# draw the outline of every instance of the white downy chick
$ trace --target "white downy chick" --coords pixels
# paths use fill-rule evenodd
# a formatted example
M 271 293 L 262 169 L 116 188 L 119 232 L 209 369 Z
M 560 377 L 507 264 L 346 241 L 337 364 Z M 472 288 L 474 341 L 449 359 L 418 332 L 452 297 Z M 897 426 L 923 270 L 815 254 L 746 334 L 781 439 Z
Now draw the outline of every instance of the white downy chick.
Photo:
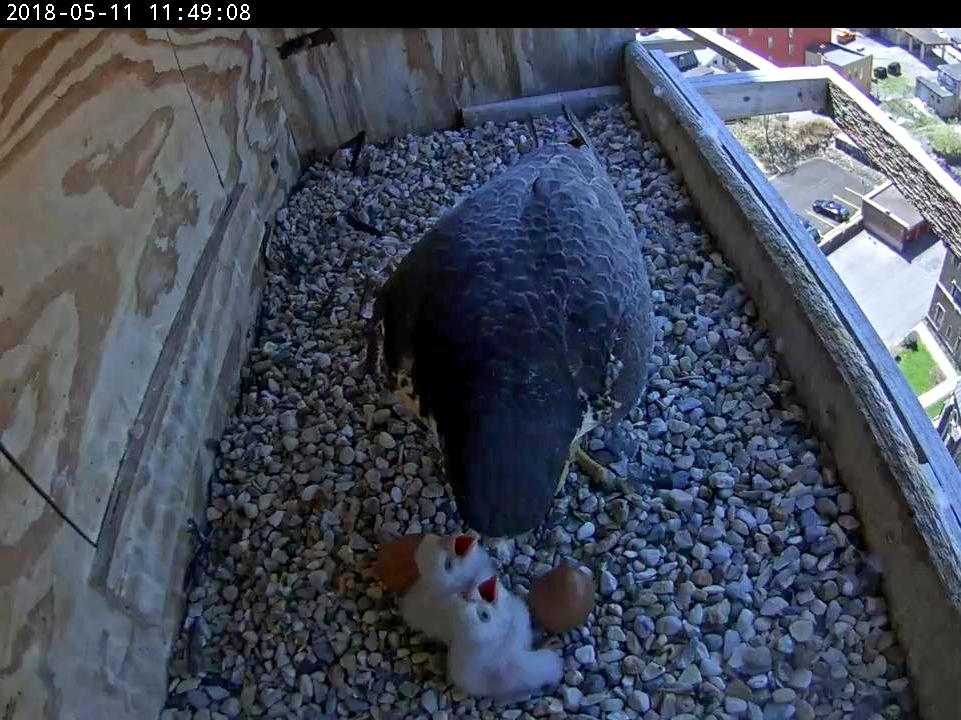
M 494 565 L 486 551 L 473 537 L 465 535 L 442 537 L 428 533 L 421 541 L 415 554 L 415 561 L 419 574 L 417 581 L 400 600 L 401 615 L 408 626 L 432 639 L 450 644 L 450 621 L 453 608 L 453 598 L 469 591 L 494 573 Z
M 504 701 L 522 700 L 541 688 L 559 684 L 563 675 L 563 661 L 559 653 L 546 649 L 532 650 L 532 634 L 529 610 L 525 602 L 505 589 L 494 575 L 466 594 L 455 597 L 451 626 L 452 630 L 448 656 L 448 671 L 450 679 L 458 689 L 468 695 L 488 697 Z

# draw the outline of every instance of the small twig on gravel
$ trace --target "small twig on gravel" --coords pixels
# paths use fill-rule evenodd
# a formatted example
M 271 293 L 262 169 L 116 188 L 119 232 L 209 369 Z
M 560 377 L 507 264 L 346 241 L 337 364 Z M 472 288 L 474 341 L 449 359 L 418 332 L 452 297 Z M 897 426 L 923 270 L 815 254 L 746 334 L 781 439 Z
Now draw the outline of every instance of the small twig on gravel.
M 373 226 L 358 219 L 351 213 L 349 212 L 345 214 L 345 219 L 348 225 L 353 229 L 373 235 L 376 237 L 383 237 L 385 233 Z

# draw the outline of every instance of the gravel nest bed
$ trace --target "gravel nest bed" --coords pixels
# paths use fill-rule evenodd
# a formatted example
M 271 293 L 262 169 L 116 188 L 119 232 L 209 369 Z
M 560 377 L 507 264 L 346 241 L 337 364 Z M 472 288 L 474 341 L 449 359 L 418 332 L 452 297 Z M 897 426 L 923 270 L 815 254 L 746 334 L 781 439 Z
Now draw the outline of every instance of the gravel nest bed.
M 617 718 L 886 719 L 913 717 L 904 656 L 890 626 L 875 564 L 862 550 L 852 496 L 838 483 L 828 452 L 814 436 L 743 288 L 707 237 L 678 178 L 656 145 L 641 139 L 626 105 L 599 111 L 584 121 L 635 224 L 651 272 L 657 328 L 651 376 L 643 403 L 619 426 L 594 431 L 588 449 L 634 490 L 605 492 L 574 471 L 538 536 L 488 544 L 509 587 L 525 596 L 531 580 L 568 557 L 594 570 L 598 604 L 584 628 L 542 640 L 564 652 L 565 684 L 525 703 L 505 706 L 459 696 L 446 682 L 443 651 L 403 627 L 393 598 L 363 574 L 380 541 L 408 532 L 454 532 L 462 528 L 440 468 L 440 456 L 423 431 L 364 371 L 364 313 L 372 288 L 443 211 L 531 149 L 530 129 L 518 123 L 400 138 L 365 150 L 361 175 L 350 172 L 346 152 L 310 168 L 278 218 L 256 344 L 242 373 L 242 395 L 224 433 L 197 559 L 188 578 L 189 609 L 170 662 L 170 695 L 162 720 L 249 717 L 307 718 Z M 568 139 L 569 128 L 561 119 L 536 121 L 541 142 Z M 381 238 L 357 229 L 355 219 L 384 231 Z

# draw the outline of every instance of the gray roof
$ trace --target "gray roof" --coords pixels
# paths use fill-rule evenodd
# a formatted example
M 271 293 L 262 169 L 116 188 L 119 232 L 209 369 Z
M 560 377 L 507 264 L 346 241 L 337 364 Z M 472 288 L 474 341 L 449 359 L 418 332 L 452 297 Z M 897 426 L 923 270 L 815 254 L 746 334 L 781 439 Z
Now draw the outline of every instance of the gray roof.
M 855 53 L 842 49 L 835 50 L 831 50 L 823 54 L 826 61 L 836 65 L 843 66 L 859 61 L 863 57 Z
M 916 209 L 892 184 L 876 195 L 870 198 L 875 204 L 890 211 L 907 224 L 909 228 L 915 226 L 924 219 Z
M 961 82 L 961 63 L 952 63 L 948 64 L 943 64 L 938 66 L 938 70 L 946 74 L 955 80 Z
M 690 77 L 698 77 L 721 74 L 715 67 L 704 65 L 700 65 L 685 72 L 685 76 Z
M 865 56 L 832 43 L 824 43 L 810 47 L 807 51 L 821 55 L 825 61 L 837 66 L 845 66 L 861 60 Z
M 917 77 L 917 83 L 926 87 L 929 91 L 942 98 L 948 98 L 952 97 L 952 93 L 937 82 L 923 77 Z
M 916 40 L 926 45 L 943 45 L 950 44 L 950 40 L 944 39 L 936 33 L 930 28 L 899 28 Z

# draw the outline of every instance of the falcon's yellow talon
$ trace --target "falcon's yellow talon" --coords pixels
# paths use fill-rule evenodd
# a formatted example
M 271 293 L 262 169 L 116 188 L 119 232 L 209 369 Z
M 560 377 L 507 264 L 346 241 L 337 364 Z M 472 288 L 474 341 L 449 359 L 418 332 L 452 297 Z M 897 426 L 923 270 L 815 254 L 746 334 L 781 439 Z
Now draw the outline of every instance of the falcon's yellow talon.
M 613 481 L 613 474 L 606 468 L 595 461 L 588 452 L 578 445 L 575 445 L 573 452 L 573 458 L 577 463 L 583 472 L 596 484 L 603 487 L 610 487 Z

